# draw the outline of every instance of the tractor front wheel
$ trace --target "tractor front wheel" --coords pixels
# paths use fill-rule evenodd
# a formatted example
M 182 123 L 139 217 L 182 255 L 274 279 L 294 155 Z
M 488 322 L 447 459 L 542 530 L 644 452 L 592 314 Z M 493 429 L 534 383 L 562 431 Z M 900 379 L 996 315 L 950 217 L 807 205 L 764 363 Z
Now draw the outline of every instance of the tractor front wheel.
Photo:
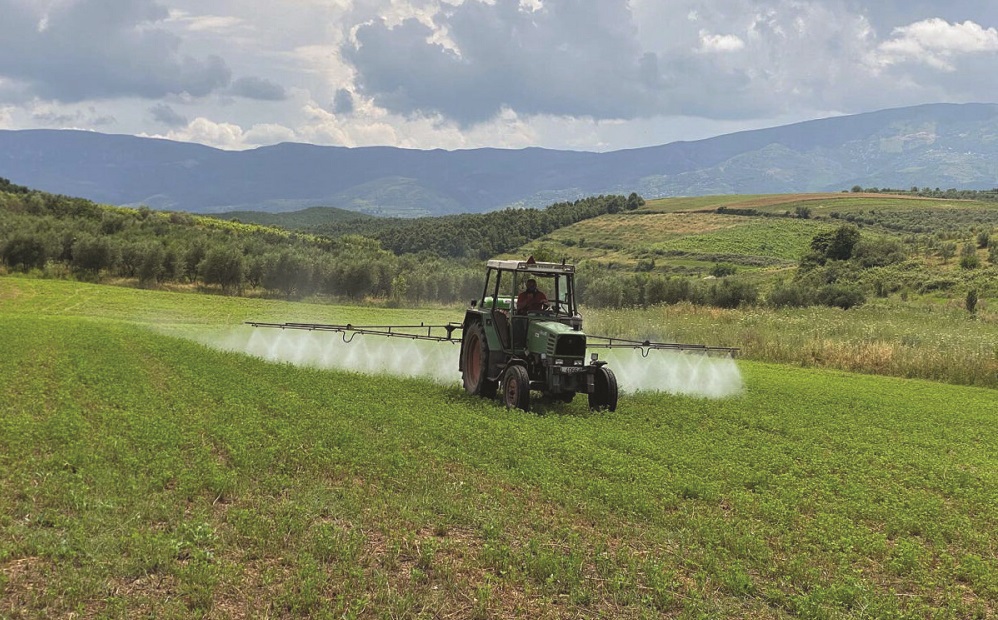
M 502 389 L 503 401 L 507 408 L 517 408 L 525 411 L 529 411 L 530 401 L 530 385 L 528 373 L 523 366 L 515 365 L 507 368 L 503 375 L 502 382 Z
M 494 398 L 497 390 L 497 382 L 488 380 L 489 358 L 489 349 L 484 330 L 480 323 L 476 323 L 468 328 L 463 340 L 462 378 L 464 387 L 469 394 L 490 398 Z
M 604 410 L 615 411 L 618 399 L 618 386 L 614 373 L 607 366 L 603 366 L 596 369 L 594 378 L 595 386 L 594 392 L 589 394 L 589 406 L 591 410 Z

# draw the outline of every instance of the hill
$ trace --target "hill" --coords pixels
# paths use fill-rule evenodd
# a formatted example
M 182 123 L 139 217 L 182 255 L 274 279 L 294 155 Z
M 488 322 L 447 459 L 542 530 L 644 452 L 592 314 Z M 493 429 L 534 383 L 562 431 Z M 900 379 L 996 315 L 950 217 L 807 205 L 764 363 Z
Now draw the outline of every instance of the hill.
M 489 211 L 507 206 L 539 206 L 594 194 L 638 192 L 647 198 L 681 195 L 839 191 L 857 185 L 865 187 L 958 187 L 983 189 L 998 186 L 998 178 L 992 162 L 998 154 L 998 104 L 938 104 L 825 119 L 769 129 L 736 133 L 699 141 L 604 153 L 568 152 L 534 148 L 521 150 L 416 151 L 384 147 L 344 148 L 285 143 L 237 153 L 162 140 L 71 131 L 0 131 L 0 174 L 24 185 L 53 192 L 84 197 L 104 203 L 201 212 L 244 210 L 290 211 L 315 206 L 330 206 L 377 215 L 419 216 Z
M 232 211 L 214 214 L 213 217 L 224 220 L 236 220 L 241 222 L 252 223 L 268 226 L 274 226 L 294 230 L 308 229 L 331 225 L 351 227 L 358 226 L 375 219 L 374 217 L 353 211 L 331 207 L 311 207 L 303 210 L 272 213 L 264 211 Z
M 989 550 L 998 545 L 998 511 L 992 498 L 998 469 L 993 390 L 740 362 L 746 385 L 743 395 L 718 401 L 653 393 L 625 395 L 616 414 L 588 415 L 582 403 L 551 405 L 547 415 L 518 414 L 465 394 L 456 385 L 275 364 L 204 346 L 184 337 L 225 339 L 240 321 L 333 317 L 376 323 L 405 321 L 404 311 L 324 306 L 105 287 L 80 283 L 0 277 L 0 502 L 0 615 L 15 617 L 406 616 L 538 618 L 700 616 L 738 618 L 833 617 L 990 617 L 998 596 L 998 566 Z
M 847 225 L 855 227 L 865 241 L 864 250 L 876 255 L 892 247 L 895 258 L 873 257 L 858 276 L 871 292 L 879 281 L 892 292 L 931 292 L 962 296 L 970 287 L 990 296 L 998 294 L 993 237 L 998 237 L 998 203 L 991 201 L 950 199 L 875 193 L 838 193 L 830 194 L 797 194 L 658 199 L 640 208 L 575 223 L 543 236 L 510 254 L 564 258 L 593 268 L 628 273 L 638 272 L 705 277 L 712 275 L 720 264 L 767 288 L 775 281 L 795 276 L 795 269 L 812 249 L 814 237 Z M 976 258 L 965 265 L 956 258 L 958 250 Z

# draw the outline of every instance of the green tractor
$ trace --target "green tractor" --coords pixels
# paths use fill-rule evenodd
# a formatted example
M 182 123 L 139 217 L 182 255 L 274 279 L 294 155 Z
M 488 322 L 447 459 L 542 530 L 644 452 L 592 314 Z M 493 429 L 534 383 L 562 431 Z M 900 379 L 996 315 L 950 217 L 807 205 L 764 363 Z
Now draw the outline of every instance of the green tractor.
M 471 301 L 462 323 L 452 322 L 445 325 L 373 325 L 247 322 L 254 327 L 339 333 L 346 344 L 359 335 L 453 343 L 460 343 L 459 369 L 465 391 L 474 395 L 492 399 L 501 391 L 501 398 L 507 407 L 529 410 L 531 391 L 538 391 L 550 398 L 569 403 L 579 394 L 587 394 L 590 409 L 615 411 L 618 403 L 618 384 L 613 371 L 593 352 L 587 363 L 587 348 L 639 350 L 645 358 L 651 350 L 668 350 L 694 354 L 735 356 L 736 348 L 630 340 L 584 334 L 575 296 L 575 266 L 564 263 L 537 262 L 532 257 L 525 261 L 505 260 L 488 260 L 482 297 Z M 462 331 L 462 338 L 453 337 L 456 331 Z
M 615 411 L 618 400 L 618 388 L 615 373 L 594 353 L 588 364 L 586 358 L 587 340 L 576 305 L 574 282 L 575 269 L 574 265 L 538 262 L 531 258 L 526 261 L 504 260 L 489 260 L 481 299 L 472 301 L 462 324 L 463 333 L 459 365 L 465 390 L 470 394 L 492 398 L 501 386 L 501 400 L 510 408 L 529 409 L 531 390 L 539 391 L 552 398 L 571 403 L 577 393 L 587 394 L 590 408 Z M 528 289 L 528 283 L 536 285 L 536 292 Z

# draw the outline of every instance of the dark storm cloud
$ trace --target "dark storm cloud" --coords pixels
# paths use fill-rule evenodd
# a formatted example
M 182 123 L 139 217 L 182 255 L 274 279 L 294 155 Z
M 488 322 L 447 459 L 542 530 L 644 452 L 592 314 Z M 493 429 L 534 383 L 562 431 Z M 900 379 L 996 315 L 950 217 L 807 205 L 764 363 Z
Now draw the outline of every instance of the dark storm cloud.
M 159 103 L 149 108 L 149 111 L 154 121 L 171 128 L 175 128 L 187 126 L 189 121 L 186 117 L 180 114 L 167 104 L 163 103 Z
M 346 115 L 351 114 L 354 109 L 354 102 L 352 93 L 348 90 L 344 88 L 341 88 L 336 91 L 333 101 L 333 111 L 335 114 Z
M 357 87 L 383 107 L 396 112 L 435 111 L 466 124 L 489 119 L 505 106 L 527 114 L 551 114 L 608 118 L 629 118 L 648 108 L 651 99 L 646 84 L 656 76 L 647 74 L 649 62 L 638 45 L 627 0 L 548 0 L 537 12 L 519 8 L 519 0 L 501 0 L 488 4 L 472 0 L 456 7 L 447 8 L 437 15 L 437 24 L 444 27 L 457 50 L 428 40 L 435 32 L 417 19 L 408 19 L 392 29 L 383 19 L 361 26 L 356 33 L 357 44 L 344 47 L 344 56 L 358 71 Z
M 180 53 L 180 38 L 153 25 L 167 17 L 167 9 L 153 0 L 81 0 L 67 4 L 55 4 L 46 14 L 31 4 L 15 0 L 0 0 L 0 75 L 23 83 L 37 96 L 66 102 L 123 96 L 152 98 L 183 93 L 201 97 L 229 84 L 231 73 L 225 62 L 216 55 L 198 59 Z
M 285 89 L 280 85 L 267 79 L 256 77 L 242 77 L 237 79 L 233 82 L 229 91 L 230 94 L 246 98 L 267 101 L 281 101 L 286 99 L 287 95 Z

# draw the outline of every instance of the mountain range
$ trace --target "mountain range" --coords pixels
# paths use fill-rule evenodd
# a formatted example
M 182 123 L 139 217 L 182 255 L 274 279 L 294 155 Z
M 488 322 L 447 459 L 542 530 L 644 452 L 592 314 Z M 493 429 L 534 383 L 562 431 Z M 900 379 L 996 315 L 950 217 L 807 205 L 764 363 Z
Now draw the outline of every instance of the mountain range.
M 601 153 L 541 149 L 410 150 L 391 147 L 352 148 L 286 143 L 243 151 L 225 151 L 201 145 L 150 138 L 70 130 L 0 130 L 0 175 L 18 184 L 106 203 L 205 213 L 239 210 L 288 211 L 317 206 L 331 206 L 369 214 L 413 216 L 487 211 L 508 206 L 540 206 L 593 194 L 637 192 L 646 198 L 687 195 L 841 191 L 855 186 L 908 188 L 912 186 L 987 190 L 998 186 L 998 104 L 932 104 L 803 122 L 779 127 L 735 133 L 697 141 Z

